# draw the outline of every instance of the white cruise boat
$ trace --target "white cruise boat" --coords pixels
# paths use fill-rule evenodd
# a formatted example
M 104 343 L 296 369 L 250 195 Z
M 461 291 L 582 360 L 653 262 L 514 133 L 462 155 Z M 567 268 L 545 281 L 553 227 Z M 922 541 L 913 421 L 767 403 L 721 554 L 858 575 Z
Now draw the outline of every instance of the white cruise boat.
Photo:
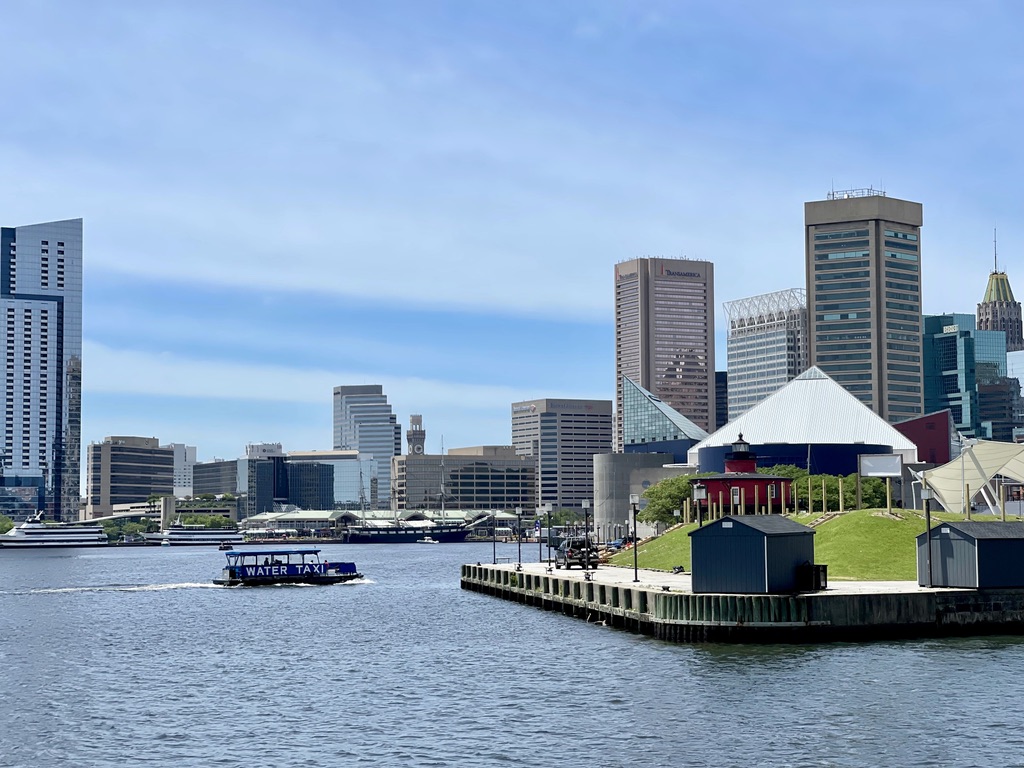
M 208 528 L 202 525 L 192 524 L 183 524 L 177 522 L 157 533 L 144 534 L 147 544 L 167 546 L 190 545 L 199 545 L 244 544 L 244 538 L 238 531 L 212 528 Z
M 104 546 L 108 545 L 108 537 L 101 526 L 69 523 L 44 523 L 41 513 L 23 523 L 12 528 L 4 534 L 0 535 L 0 548 L 32 549 Z

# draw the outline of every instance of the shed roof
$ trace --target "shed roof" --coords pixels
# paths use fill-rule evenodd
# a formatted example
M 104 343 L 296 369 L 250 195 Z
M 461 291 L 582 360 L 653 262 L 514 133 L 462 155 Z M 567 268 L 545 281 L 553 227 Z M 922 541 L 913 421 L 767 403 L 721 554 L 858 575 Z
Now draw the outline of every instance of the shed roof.
M 950 527 L 974 539 L 1000 540 L 1005 539 L 1024 539 L 1024 525 L 1020 522 L 1010 522 L 994 521 L 984 522 L 962 521 L 940 523 L 932 527 L 932 532 L 942 527 Z M 926 537 L 926 533 L 920 533 L 917 538 L 922 539 Z
M 730 515 L 722 518 L 706 526 L 691 531 L 688 535 L 698 534 L 704 529 L 719 526 L 725 521 L 732 521 L 747 526 L 767 535 L 775 536 L 804 534 L 808 533 L 815 534 L 814 530 L 781 515 Z
M 916 459 L 916 444 L 897 430 L 820 369 L 813 366 L 749 410 L 688 450 L 690 464 L 698 464 L 698 449 L 731 445 L 739 432 L 754 445 L 782 443 L 797 444 L 842 444 L 859 443 L 891 446 L 894 452 L 904 452 Z

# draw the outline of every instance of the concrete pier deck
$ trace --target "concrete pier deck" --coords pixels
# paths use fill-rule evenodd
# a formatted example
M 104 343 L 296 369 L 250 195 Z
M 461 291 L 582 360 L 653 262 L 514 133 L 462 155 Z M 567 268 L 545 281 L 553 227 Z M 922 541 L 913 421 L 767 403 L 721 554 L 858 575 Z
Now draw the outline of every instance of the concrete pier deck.
M 826 590 L 788 595 L 740 594 L 693 594 L 690 575 L 640 569 L 635 583 L 633 568 L 602 566 L 595 571 L 548 569 L 547 563 L 504 564 L 465 564 L 461 570 L 461 588 L 674 642 L 739 642 L 750 643 L 846 641 L 990 634 L 1024 634 L 1024 589 L 976 590 L 920 587 L 914 582 L 830 582 Z

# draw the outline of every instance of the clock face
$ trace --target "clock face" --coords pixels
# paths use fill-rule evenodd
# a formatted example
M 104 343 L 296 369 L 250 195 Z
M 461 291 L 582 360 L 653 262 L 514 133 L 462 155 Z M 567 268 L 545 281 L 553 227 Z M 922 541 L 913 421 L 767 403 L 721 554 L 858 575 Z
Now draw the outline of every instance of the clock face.
M 418 454 L 422 454 L 423 452 L 423 446 L 419 445 L 415 445 L 413 449 L 413 453 Z

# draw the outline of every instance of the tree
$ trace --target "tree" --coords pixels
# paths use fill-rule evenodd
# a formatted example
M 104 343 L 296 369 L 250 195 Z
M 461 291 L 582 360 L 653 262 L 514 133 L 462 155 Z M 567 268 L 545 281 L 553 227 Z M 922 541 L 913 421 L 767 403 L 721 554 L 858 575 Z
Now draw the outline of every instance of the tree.
M 194 514 L 186 516 L 183 520 L 184 524 L 195 525 L 202 525 L 208 528 L 213 528 L 218 529 L 230 527 L 234 527 L 230 520 L 220 515 L 214 515 Z
M 11 518 L 10 518 L 5 515 L 0 514 L 0 534 L 2 534 L 13 528 L 14 524 Z
M 691 481 L 714 473 L 705 473 L 696 475 L 682 475 L 665 479 L 648 488 L 642 495 L 648 502 L 646 508 L 638 513 L 637 517 L 640 521 L 651 524 L 660 522 L 670 526 L 678 521 L 674 514 L 675 510 L 683 510 L 687 499 L 691 499 Z

